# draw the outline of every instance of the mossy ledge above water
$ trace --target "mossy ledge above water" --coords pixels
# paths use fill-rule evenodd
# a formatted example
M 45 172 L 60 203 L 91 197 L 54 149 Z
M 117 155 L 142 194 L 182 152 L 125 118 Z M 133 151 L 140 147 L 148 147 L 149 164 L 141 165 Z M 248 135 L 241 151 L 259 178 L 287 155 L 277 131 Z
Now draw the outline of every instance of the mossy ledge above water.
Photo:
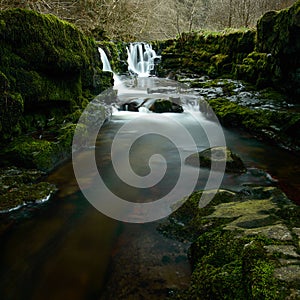
M 9 211 L 27 204 L 43 201 L 55 192 L 55 187 L 47 182 L 42 182 L 42 176 L 39 171 L 49 172 L 64 160 L 70 156 L 74 131 L 77 123 L 84 109 L 94 97 L 113 85 L 113 75 L 109 72 L 103 72 L 97 44 L 95 40 L 86 36 L 75 26 L 52 15 L 40 14 L 31 10 L 17 9 L 10 9 L 0 11 L 0 169 L 0 182 L 1 186 L 0 201 L 0 211 Z M 99 105 L 98 118 L 106 118 L 108 109 Z M 26 176 L 27 172 L 36 172 L 40 175 L 38 179 Z M 30 178 L 20 182 L 20 177 Z M 6 184 L 7 177 L 12 184 Z
M 287 111 L 280 111 L 260 109 L 254 109 L 232 102 L 225 98 L 216 98 L 208 101 L 210 107 L 224 126 L 235 127 L 241 128 L 253 134 L 257 137 L 266 140 L 289 150 L 292 150 L 299 153 L 300 145 L 299 127 L 300 125 L 300 113 L 295 113 Z
M 220 190 L 209 204 L 203 208 L 198 207 L 203 192 L 194 192 L 184 203 L 181 207 L 168 217 L 166 221 L 160 224 L 159 231 L 168 236 L 179 240 L 191 243 L 189 256 L 192 267 L 192 273 L 190 287 L 183 291 L 174 291 L 174 295 L 169 299 L 291 299 L 299 299 L 300 293 L 300 208 L 294 204 L 276 187 L 258 187 L 246 187 L 239 192 Z
M 112 86 L 113 80 L 111 73 L 102 71 L 102 65 L 95 40 L 86 36 L 72 24 L 61 20 L 54 16 L 41 14 L 33 11 L 20 9 L 1 10 L 0 18 L 0 142 L 7 147 L 1 147 L 1 165 L 19 165 L 47 171 L 51 170 L 71 153 L 72 134 L 83 109 L 98 94 Z

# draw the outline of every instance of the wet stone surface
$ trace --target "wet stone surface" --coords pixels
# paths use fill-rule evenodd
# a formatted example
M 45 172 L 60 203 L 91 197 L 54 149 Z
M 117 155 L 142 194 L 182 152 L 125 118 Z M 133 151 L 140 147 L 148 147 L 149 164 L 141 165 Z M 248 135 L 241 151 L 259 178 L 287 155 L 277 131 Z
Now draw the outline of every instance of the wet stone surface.
M 41 181 L 45 173 L 35 170 L 22 169 L 14 167 L 10 167 L 8 168 L 0 170 L 0 212 L 3 213 L 11 211 L 19 208 L 29 203 L 37 203 L 47 201 L 53 193 L 55 193 L 57 189 L 54 185 L 47 182 L 43 182 Z

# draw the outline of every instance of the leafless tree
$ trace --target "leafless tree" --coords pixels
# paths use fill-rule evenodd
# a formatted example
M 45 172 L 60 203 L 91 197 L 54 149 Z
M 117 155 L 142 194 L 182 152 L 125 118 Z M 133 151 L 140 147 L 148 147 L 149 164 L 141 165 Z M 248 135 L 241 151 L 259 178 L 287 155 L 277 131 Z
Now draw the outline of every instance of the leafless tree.
M 13 7 L 20 7 L 34 10 L 44 13 L 51 13 L 56 15 L 60 18 L 66 20 L 75 24 L 87 33 L 104 30 L 112 39 L 133 40 L 153 40 L 171 38 L 183 32 L 204 29 L 214 29 L 219 30 L 228 27 L 251 27 L 255 26 L 258 19 L 265 12 L 271 10 L 278 10 L 293 4 L 297 0 L 0 0 L 0 8 L 1 10 Z

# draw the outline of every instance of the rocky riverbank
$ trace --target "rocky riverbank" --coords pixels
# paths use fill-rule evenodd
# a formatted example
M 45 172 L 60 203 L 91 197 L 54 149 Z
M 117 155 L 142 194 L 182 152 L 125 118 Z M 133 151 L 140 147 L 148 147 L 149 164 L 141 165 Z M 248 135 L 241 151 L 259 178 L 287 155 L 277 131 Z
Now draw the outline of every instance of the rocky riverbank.
M 299 153 L 300 147 L 300 138 L 299 134 L 300 124 L 300 108 L 298 104 L 289 102 L 289 97 L 271 88 L 258 89 L 245 82 L 229 79 L 210 79 L 207 77 L 194 76 L 194 78 L 188 78 L 186 75 L 178 80 L 186 84 L 193 89 L 193 93 L 199 95 L 199 101 L 200 111 L 205 114 L 209 118 L 216 115 L 223 126 L 227 127 L 238 128 L 248 131 L 259 139 L 272 143 L 286 149 Z
M 203 208 L 199 208 L 199 202 L 202 192 L 194 192 L 180 208 L 171 215 L 168 220 L 159 226 L 159 231 L 169 237 L 183 241 L 192 243 L 189 252 L 189 256 L 192 267 L 191 285 L 185 290 L 179 290 L 172 299 L 300 299 L 300 208 L 294 204 L 276 187 L 247 186 L 239 192 L 220 190 L 209 205 Z

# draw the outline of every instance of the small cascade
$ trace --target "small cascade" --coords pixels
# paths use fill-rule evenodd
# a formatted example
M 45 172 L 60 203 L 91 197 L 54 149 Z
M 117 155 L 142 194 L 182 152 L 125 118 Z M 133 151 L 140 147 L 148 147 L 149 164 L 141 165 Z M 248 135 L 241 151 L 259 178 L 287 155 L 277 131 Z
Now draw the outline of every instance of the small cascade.
M 104 71 L 111 72 L 113 73 L 114 83 L 115 86 L 118 86 L 122 84 L 121 80 L 120 79 L 117 74 L 115 74 L 112 70 L 110 63 L 105 52 L 102 48 L 98 47 L 98 51 L 100 55 L 100 56 L 103 66 L 102 70 Z
M 102 70 L 104 71 L 113 72 L 111 68 L 111 66 L 106 54 L 104 50 L 99 47 L 98 48 L 98 49 L 101 59 L 103 65 L 103 69 Z
M 144 43 L 134 43 L 130 44 L 129 49 L 127 46 L 128 60 L 128 71 L 136 74 L 140 77 L 146 77 L 150 76 L 150 73 L 154 68 L 155 59 L 160 58 L 160 56 L 157 56 L 156 52 L 153 50 L 151 45 Z

